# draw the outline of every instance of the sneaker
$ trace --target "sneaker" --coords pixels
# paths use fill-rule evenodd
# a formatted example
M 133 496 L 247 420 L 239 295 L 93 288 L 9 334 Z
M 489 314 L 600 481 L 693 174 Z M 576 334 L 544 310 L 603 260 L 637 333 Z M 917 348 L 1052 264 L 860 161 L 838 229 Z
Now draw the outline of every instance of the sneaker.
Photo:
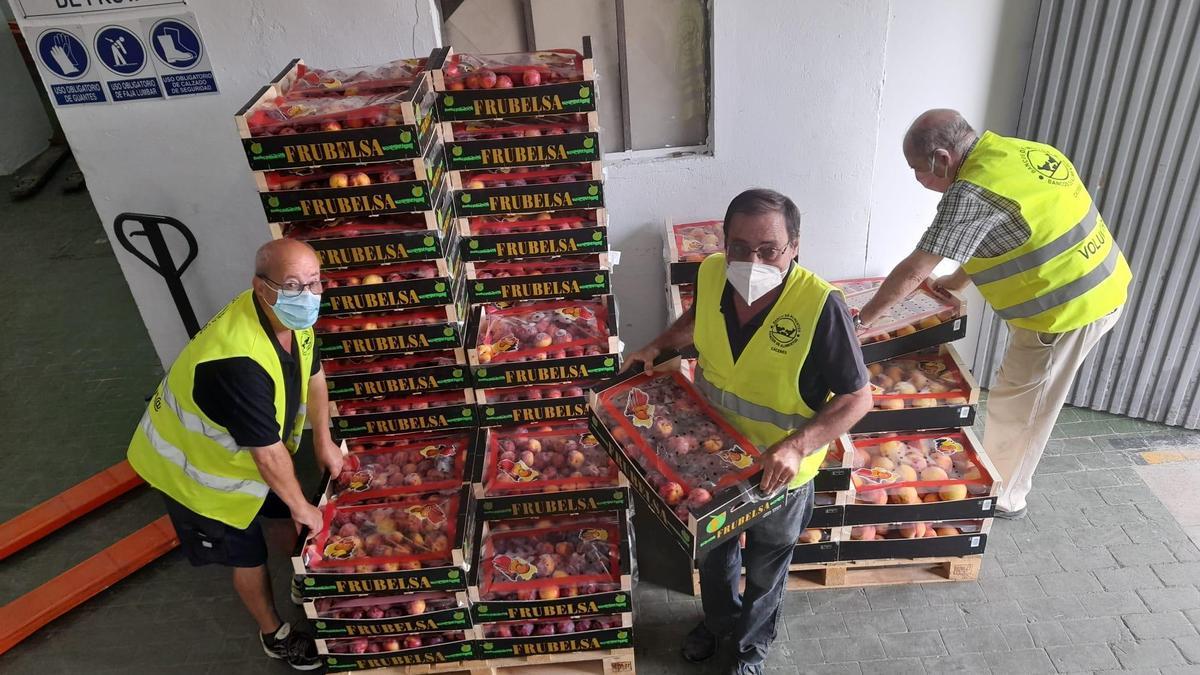
M 293 669 L 305 671 L 320 668 L 322 663 L 317 653 L 314 640 L 310 637 L 298 632 L 292 633 L 290 624 L 285 622 L 272 635 L 260 634 L 260 641 L 265 652 L 270 658 L 286 660 Z
M 1027 507 L 1021 507 L 1023 508 L 1013 511 L 1007 511 L 999 509 L 995 510 L 995 517 L 1010 520 L 1019 520 L 1024 518 L 1027 513 Z
M 686 636 L 681 651 L 682 656 L 689 662 L 697 663 L 709 659 L 717 652 L 718 638 L 710 632 L 702 621 Z
M 292 576 L 290 584 L 290 597 L 291 601 L 294 605 L 301 606 L 303 605 L 304 601 L 301 590 L 300 582 L 297 576 Z
M 762 663 L 752 664 L 738 660 L 734 665 L 731 671 L 731 675 L 765 675 L 765 669 Z

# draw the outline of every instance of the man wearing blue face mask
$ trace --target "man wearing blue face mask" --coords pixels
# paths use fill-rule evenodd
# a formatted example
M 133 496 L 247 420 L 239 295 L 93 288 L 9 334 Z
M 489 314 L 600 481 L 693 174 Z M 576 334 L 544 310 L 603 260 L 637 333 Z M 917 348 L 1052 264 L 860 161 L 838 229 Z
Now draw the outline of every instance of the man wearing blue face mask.
M 801 217 L 793 201 L 776 191 L 757 189 L 742 192 L 729 204 L 724 221 L 726 252 L 708 257 L 698 271 L 693 307 L 649 345 L 630 356 L 628 363 L 643 362 L 647 370 L 661 351 L 695 348 L 700 356 L 694 382 L 712 405 L 763 452 L 761 490 L 769 494 L 786 487 L 790 493 L 782 509 L 747 528 L 744 551 L 736 538 L 714 548 L 699 564 L 704 620 L 686 636 L 681 655 L 695 663 L 715 655 L 719 636 L 728 636 L 735 642 L 736 658 L 732 672 L 741 675 L 764 673 L 764 661 L 773 640 L 792 550 L 812 514 L 812 481 L 823 460 L 827 444 L 858 421 L 872 406 L 867 374 L 850 315 L 840 291 L 796 263 Z M 746 568 L 746 591 L 738 593 L 740 570 Z
M 269 657 L 286 660 L 296 670 L 319 668 L 314 641 L 280 620 L 272 596 L 264 528 L 272 530 L 272 539 L 294 540 L 295 530 L 281 531 L 279 519 L 291 518 L 297 528 L 321 529 L 322 513 L 304 498 L 290 456 L 297 451 L 306 416 L 312 421 L 314 450 L 318 464 L 336 476 L 341 470 L 342 454 L 330 435 L 327 385 L 316 354 L 312 326 L 317 318 L 321 291 L 319 259 L 306 243 L 284 239 L 267 243 L 256 252 L 253 285 L 216 314 L 186 346 L 155 393 L 128 449 L 128 460 L 136 472 L 162 493 L 185 555 L 193 565 L 217 564 L 232 567 L 235 590 L 259 626 L 261 645 Z

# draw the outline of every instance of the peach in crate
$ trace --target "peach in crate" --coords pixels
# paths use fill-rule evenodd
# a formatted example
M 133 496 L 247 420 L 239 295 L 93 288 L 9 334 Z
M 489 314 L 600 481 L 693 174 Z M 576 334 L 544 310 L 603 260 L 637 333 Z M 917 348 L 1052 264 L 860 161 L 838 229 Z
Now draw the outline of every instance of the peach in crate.
M 854 449 L 852 480 L 856 502 L 862 504 L 905 504 L 912 505 L 931 502 L 964 500 L 969 497 L 989 494 L 996 480 L 981 459 L 973 442 L 960 430 L 947 430 L 943 432 L 854 436 L 851 442 Z

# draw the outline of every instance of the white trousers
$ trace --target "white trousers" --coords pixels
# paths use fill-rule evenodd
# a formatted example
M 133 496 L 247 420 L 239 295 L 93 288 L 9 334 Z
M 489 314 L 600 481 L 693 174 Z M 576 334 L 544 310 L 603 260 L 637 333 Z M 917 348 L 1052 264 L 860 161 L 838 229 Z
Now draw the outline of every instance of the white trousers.
M 1000 474 L 1003 484 L 997 505 L 1000 510 L 1014 511 L 1024 508 L 1034 474 L 1059 413 L 1065 402 L 1078 369 L 1097 343 L 1118 322 L 1121 308 L 1077 330 L 1057 334 L 1037 332 L 1010 326 L 1009 342 L 999 370 L 988 395 L 984 447 Z

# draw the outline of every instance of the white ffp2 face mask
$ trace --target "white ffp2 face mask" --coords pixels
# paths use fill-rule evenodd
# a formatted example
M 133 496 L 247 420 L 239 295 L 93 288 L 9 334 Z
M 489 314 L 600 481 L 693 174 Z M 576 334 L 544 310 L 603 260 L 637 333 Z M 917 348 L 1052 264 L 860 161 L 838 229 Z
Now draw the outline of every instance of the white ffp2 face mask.
M 747 304 L 751 304 L 781 284 L 783 280 L 783 272 L 777 267 L 770 265 L 754 262 L 733 261 L 727 264 L 726 275 L 729 282 Z

